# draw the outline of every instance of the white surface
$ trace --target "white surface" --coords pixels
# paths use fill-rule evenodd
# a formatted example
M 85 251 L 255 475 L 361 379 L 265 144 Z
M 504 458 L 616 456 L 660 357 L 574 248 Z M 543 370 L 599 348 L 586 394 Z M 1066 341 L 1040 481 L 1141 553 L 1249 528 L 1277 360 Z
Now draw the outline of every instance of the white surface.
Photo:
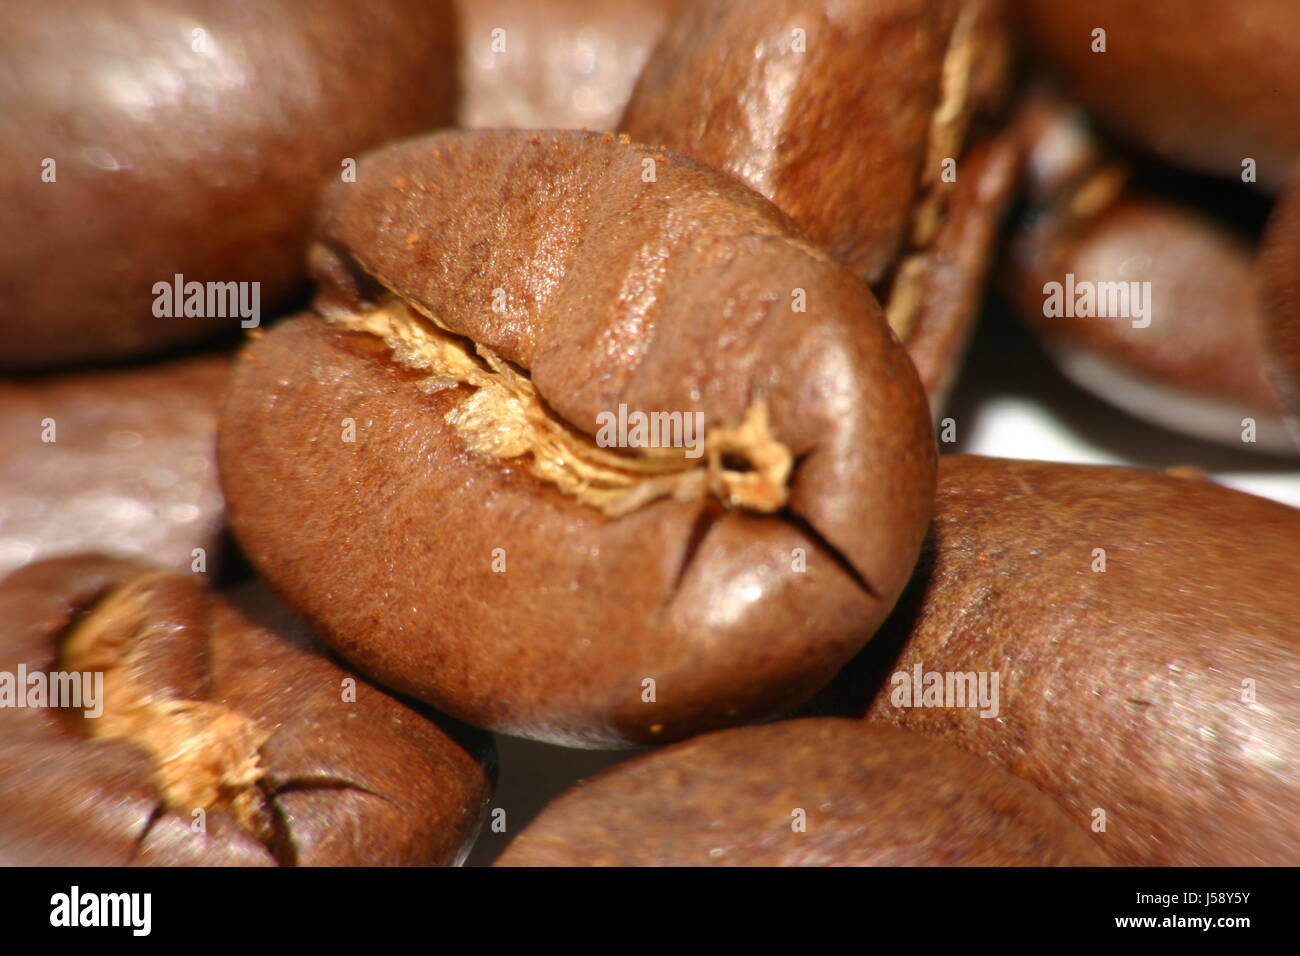
M 1080 463 L 1120 465 L 1161 470 L 1177 465 L 1203 469 L 1208 477 L 1230 487 L 1300 507 L 1300 458 L 1285 458 L 1213 444 L 1181 436 L 1133 418 L 1067 382 L 1008 315 L 986 314 L 946 414 L 956 421 L 957 443 L 940 446 L 942 450 L 1003 457 Z

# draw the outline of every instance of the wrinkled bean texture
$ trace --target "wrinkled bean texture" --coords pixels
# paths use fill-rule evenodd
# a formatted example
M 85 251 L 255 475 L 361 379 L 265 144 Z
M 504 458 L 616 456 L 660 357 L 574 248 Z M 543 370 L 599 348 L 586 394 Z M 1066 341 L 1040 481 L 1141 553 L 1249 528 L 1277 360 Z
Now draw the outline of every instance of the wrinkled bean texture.
M 674 154 L 585 133 L 474 132 L 441 134 L 382 149 L 364 160 L 358 181 L 327 196 L 315 255 L 322 313 L 282 323 L 249 346 L 236 369 L 220 435 L 220 464 L 234 529 L 256 567 L 336 648 L 383 682 L 476 725 L 571 745 L 595 747 L 655 742 L 780 713 L 816 692 L 874 631 L 907 580 L 928 517 L 935 455 L 924 391 L 865 285 L 806 241 L 785 215 L 729 177 Z M 541 469 L 609 453 L 632 468 L 651 461 L 648 452 L 593 448 L 598 416 L 622 405 L 635 411 L 701 413 L 710 430 L 763 436 L 760 450 L 783 456 L 792 470 L 770 483 L 763 464 L 708 458 L 709 493 L 698 482 L 615 515 L 592 505 L 588 487 L 564 490 Z M 537 400 L 531 412 L 567 450 L 549 459 L 536 448 L 486 454 L 482 442 L 518 438 L 513 425 L 467 432 L 481 399 L 503 380 Z M 365 326 L 385 318 L 477 357 L 457 359 L 484 387 L 451 380 L 418 348 Z M 772 493 L 763 507 L 739 506 L 712 481 L 718 476 Z M 688 484 L 704 474 L 674 452 Z
M 1105 865 L 1107 861 L 1081 828 L 1034 788 L 979 759 L 925 738 L 857 721 L 824 718 L 795 720 L 716 732 L 627 761 L 575 786 L 556 800 L 508 847 L 498 866 L 742 866 Z
M 197 574 L 157 571 L 135 563 L 85 554 L 29 565 L 0 583 L 0 670 L 36 672 L 98 670 L 105 675 L 103 714 L 82 718 L 82 711 L 29 706 L 0 708 L 0 861 L 7 865 L 421 865 L 456 862 L 469 849 L 490 795 L 483 740 L 470 740 L 471 752 L 428 717 L 343 670 L 278 603 L 258 587 L 227 595 L 210 592 Z M 347 679 L 356 683 L 352 700 L 345 697 Z

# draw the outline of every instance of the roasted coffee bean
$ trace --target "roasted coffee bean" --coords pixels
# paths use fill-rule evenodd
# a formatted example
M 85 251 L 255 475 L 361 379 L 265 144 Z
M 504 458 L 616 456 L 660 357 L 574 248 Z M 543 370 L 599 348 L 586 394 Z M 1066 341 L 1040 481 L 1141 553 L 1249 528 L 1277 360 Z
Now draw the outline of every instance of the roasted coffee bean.
M 381 681 L 479 726 L 580 747 L 655 742 L 781 713 L 813 694 L 869 638 L 907 580 L 929 513 L 935 453 L 924 392 L 865 285 L 810 244 L 774 206 L 727 176 L 677 155 L 594 133 L 444 133 L 380 150 L 363 161 L 357 183 L 332 189 L 323 207 L 316 257 L 322 314 L 285 321 L 251 344 L 237 365 L 221 427 L 219 457 L 233 527 L 257 569 L 339 650 Z M 672 416 L 695 434 L 650 434 L 650 416 Z
M 206 356 L 140 367 L 37 378 L 10 378 L 0 382 L 0 576 L 29 562 L 59 554 L 96 550 L 142 556 L 169 568 L 216 572 L 224 508 L 217 477 L 215 446 L 218 405 L 230 364 L 225 356 Z
M 321 0 L 308 12 L 291 0 L 216 4 L 199 0 L 51 0 L 3 5 L 0 22 L 0 217 L 0 367 L 31 368 L 140 355 L 241 327 L 255 307 L 268 318 L 305 286 L 304 252 L 314 206 L 325 181 L 347 174 L 346 161 L 386 139 L 446 125 L 454 115 L 455 31 L 449 0 Z M 158 284 L 174 287 L 178 277 L 186 302 L 163 301 Z M 203 295 L 192 297 L 186 283 L 204 283 Z
M 999 136 L 973 147 L 962 161 L 961 175 L 951 197 L 943 220 L 929 247 L 907 259 L 891 289 L 886 308 L 887 319 L 915 365 L 937 419 L 960 372 L 967 344 L 976 322 L 990 263 L 994 255 L 1003 212 L 1011 201 L 1023 154 L 1013 136 Z
M 935 521 L 915 584 L 872 647 L 823 695 L 821 712 L 844 712 L 874 692 L 868 716 L 951 742 L 994 761 L 1055 798 L 1118 864 L 1184 866 L 1300 863 L 1300 594 L 1295 585 L 1300 559 L 1300 511 L 1199 480 L 1125 469 L 948 456 L 941 459 Z
M 1174 430 L 1243 449 L 1287 453 L 1294 450 L 1282 422 L 1279 399 L 1266 374 L 1270 350 L 1259 319 L 1259 286 L 1253 246 L 1225 227 L 1189 209 L 1148 194 L 1129 191 L 1103 209 L 1075 219 L 1073 211 L 1057 211 L 1041 216 L 1013 242 L 1006 281 L 1015 295 L 1021 315 L 1038 336 L 1064 374 L 1088 390 L 1137 417 Z
M 804 719 L 717 732 L 627 761 L 583 782 L 549 805 L 508 847 L 498 866 L 694 866 L 1105 865 L 1108 861 L 1083 830 L 1033 788 L 988 763 L 922 737 L 858 721 L 838 719 Z
M 431 719 L 345 671 L 261 589 L 216 595 L 191 573 L 159 571 L 134 563 L 86 554 L 33 564 L 0 581 L 0 695 L 9 694 L 0 710 L 0 863 L 7 865 L 415 865 L 456 862 L 468 850 L 489 797 L 489 781 L 479 759 Z M 63 697 L 82 674 L 91 675 L 90 700 Z
M 1291 0 L 1155 0 L 1138 4 L 1127 0 L 1015 0 L 1012 16 L 1040 61 L 1064 81 L 1069 94 L 1129 139 L 1166 159 L 1201 171 L 1233 177 L 1242 176 L 1244 160 L 1255 160 L 1258 181 L 1271 189 L 1280 186 L 1300 149 L 1300 74 L 1294 67 L 1300 56 L 1300 7 Z
M 646 58 L 675 12 L 687 0 L 461 0 L 457 3 L 461 48 L 459 121 L 462 126 L 474 128 L 563 129 L 615 130 Z
M 681 14 L 648 62 L 619 128 L 639 141 L 667 146 L 735 175 L 786 212 L 835 258 L 861 275 L 881 295 L 892 328 L 908 347 L 936 407 L 942 403 L 971 326 L 999 218 L 1013 188 L 1018 156 L 1014 142 L 1004 139 L 964 158 L 966 130 L 975 111 L 992 107 L 1001 92 L 1004 42 L 1000 3 L 902 0 L 874 3 L 815 0 L 748 0 L 694 5 Z
M 1263 241 L 1260 264 L 1264 294 L 1264 314 L 1265 336 L 1269 346 L 1269 369 L 1278 392 L 1290 412 L 1292 436 L 1300 448 L 1300 167 L 1296 169 L 1291 185 L 1276 205 Z

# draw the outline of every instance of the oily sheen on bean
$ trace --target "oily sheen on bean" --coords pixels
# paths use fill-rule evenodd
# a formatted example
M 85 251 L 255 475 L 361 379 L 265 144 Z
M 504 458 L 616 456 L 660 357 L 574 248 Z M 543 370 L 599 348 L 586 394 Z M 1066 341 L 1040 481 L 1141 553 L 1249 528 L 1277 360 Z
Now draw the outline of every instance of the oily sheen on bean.
M 467 852 L 486 808 L 491 786 L 481 760 L 489 753 L 479 735 L 456 739 L 433 720 L 346 671 L 258 584 L 219 594 L 204 586 L 203 577 L 95 555 L 78 555 L 31 564 L 0 582 L 0 671 L 53 674 L 102 674 L 96 712 L 50 700 L 0 708 L 0 863 L 7 865 L 218 865 L 423 865 L 455 862 Z
M 1105 855 L 1090 843 L 1086 832 L 1031 786 L 977 758 L 922 737 L 858 721 L 822 718 L 794 720 L 717 732 L 634 758 L 582 782 L 551 803 L 508 847 L 498 866 L 890 866 L 1107 865 Z
M 283 322 L 250 344 L 236 367 L 220 434 L 219 459 L 233 527 L 256 568 L 341 652 L 382 682 L 480 726 L 576 746 L 612 747 L 671 739 L 781 713 L 812 695 L 868 639 L 908 579 L 929 513 L 935 455 L 924 391 L 865 285 L 811 244 L 776 207 L 729 177 L 681 156 L 600 134 L 485 131 L 439 134 L 384 148 L 362 161 L 357 182 L 331 190 L 322 209 L 314 261 L 321 287 L 316 313 Z M 618 410 L 703 417 L 705 445 L 694 459 L 680 447 L 602 447 L 601 429 Z

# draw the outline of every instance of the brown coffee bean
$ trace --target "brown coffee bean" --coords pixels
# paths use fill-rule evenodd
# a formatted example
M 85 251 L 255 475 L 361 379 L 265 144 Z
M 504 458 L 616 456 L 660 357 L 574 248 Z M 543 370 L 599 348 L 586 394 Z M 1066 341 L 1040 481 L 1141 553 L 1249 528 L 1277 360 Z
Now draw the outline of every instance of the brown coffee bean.
M 0 381 L 0 576 L 29 562 L 54 555 L 96 550 L 143 556 L 163 566 L 180 570 L 217 571 L 224 509 L 217 477 L 215 446 L 217 409 L 231 362 L 224 356 L 207 356 L 140 367 L 38 378 L 13 378 Z
M 1055 798 L 1119 865 L 1294 865 L 1300 858 L 1300 672 L 1299 511 L 1203 481 L 1124 469 L 944 456 L 932 535 L 915 584 L 884 631 L 824 696 L 842 714 L 875 690 L 868 716 L 948 741 L 996 762 Z M 983 678 L 990 689 L 997 675 L 996 715 L 955 696 Z
M 731 173 L 777 204 L 836 258 L 868 280 L 882 297 L 891 327 L 908 348 L 936 409 L 943 404 L 971 328 L 999 219 L 1013 189 L 1019 156 L 1016 142 L 1003 138 L 964 156 L 966 131 L 974 112 L 992 107 L 1001 96 L 1005 44 L 1001 3 L 900 0 L 869 4 L 815 0 L 749 0 L 695 5 L 680 15 L 648 62 L 619 128 L 640 141 L 665 145 Z
M 198 575 L 154 570 L 139 564 L 91 555 L 50 560 L 26 567 L 0 582 L 0 694 L 9 677 L 25 697 L 0 708 L 0 861 L 7 865 L 412 865 L 455 862 L 467 852 L 489 797 L 489 780 L 479 760 L 429 719 L 334 664 L 302 627 L 260 588 L 224 596 L 207 591 Z M 57 675 L 88 674 L 103 676 L 90 685 L 95 699 L 33 699 L 33 674 L 53 689 Z
M 1300 447 L 1300 166 L 1288 190 L 1284 192 L 1274 210 L 1262 244 L 1260 269 L 1263 288 L 1265 337 L 1269 345 L 1269 369 L 1278 392 L 1290 413 L 1293 438 Z
M 234 528 L 257 568 L 342 652 L 380 680 L 474 724 L 569 745 L 596 747 L 660 741 L 780 713 L 816 692 L 872 633 L 907 580 L 928 517 L 934 451 L 924 393 L 865 285 L 813 247 L 777 209 L 727 176 L 674 154 L 588 133 L 443 133 L 380 150 L 363 161 L 358 182 L 331 190 L 322 212 L 317 262 L 322 314 L 283 322 L 249 347 L 236 369 L 220 435 L 220 463 Z M 618 434 L 613 419 L 676 414 L 703 442 L 679 435 Z
M 5 4 L 0 19 L 0 208 L 0 331 L 5 339 L 0 368 L 44 367 L 153 353 L 252 321 L 232 311 L 226 286 L 204 298 L 203 315 L 158 315 L 156 283 L 259 283 L 257 306 L 268 317 L 301 292 L 305 283 L 304 252 L 313 209 L 323 184 L 347 173 L 344 163 L 381 141 L 446 124 L 452 118 L 455 59 L 450 0 L 323 0 L 307 15 L 295 1 L 215 5 L 198 0 L 54 0 L 37 4 Z M 246 286 L 243 306 L 253 310 L 253 286 Z
M 1083 212 L 1069 202 L 1040 215 L 1011 246 L 1006 280 L 1023 317 L 1070 379 L 1131 414 L 1174 430 L 1246 450 L 1291 453 L 1294 449 L 1282 424 L 1279 400 L 1266 375 L 1269 347 L 1260 328 L 1259 286 L 1252 244 L 1213 220 L 1156 196 L 1130 190 L 1100 209 Z
M 961 172 L 942 222 L 930 246 L 905 260 L 893 285 L 886 306 L 887 319 L 915 365 L 937 419 L 960 372 L 966 346 L 976 322 L 990 262 L 994 256 L 1003 213 L 1012 199 L 1023 156 L 1014 136 L 998 136 L 973 147 L 962 161 Z
M 1300 53 L 1300 7 L 1291 0 L 1241 0 L 1227 5 L 1219 0 L 1133 3 L 1129 0 L 1016 0 L 1013 19 L 1042 63 L 1063 79 L 1070 95 L 1134 142 L 1171 161 L 1210 173 L 1240 177 L 1245 159 L 1255 160 L 1259 182 L 1273 189 L 1280 186 L 1300 149 L 1300 126 L 1295 119 L 1300 100 L 1300 75 L 1294 68 Z
M 717 732 L 630 760 L 581 783 L 556 800 L 506 849 L 498 866 L 694 866 L 1107 865 L 1105 855 L 1090 843 L 1085 831 L 1034 789 L 988 763 L 922 737 L 849 719 L 804 719 Z
M 565 129 L 613 130 L 624 110 L 645 59 L 684 0 L 459 0 L 457 7 L 461 45 L 459 125 L 474 128 Z

